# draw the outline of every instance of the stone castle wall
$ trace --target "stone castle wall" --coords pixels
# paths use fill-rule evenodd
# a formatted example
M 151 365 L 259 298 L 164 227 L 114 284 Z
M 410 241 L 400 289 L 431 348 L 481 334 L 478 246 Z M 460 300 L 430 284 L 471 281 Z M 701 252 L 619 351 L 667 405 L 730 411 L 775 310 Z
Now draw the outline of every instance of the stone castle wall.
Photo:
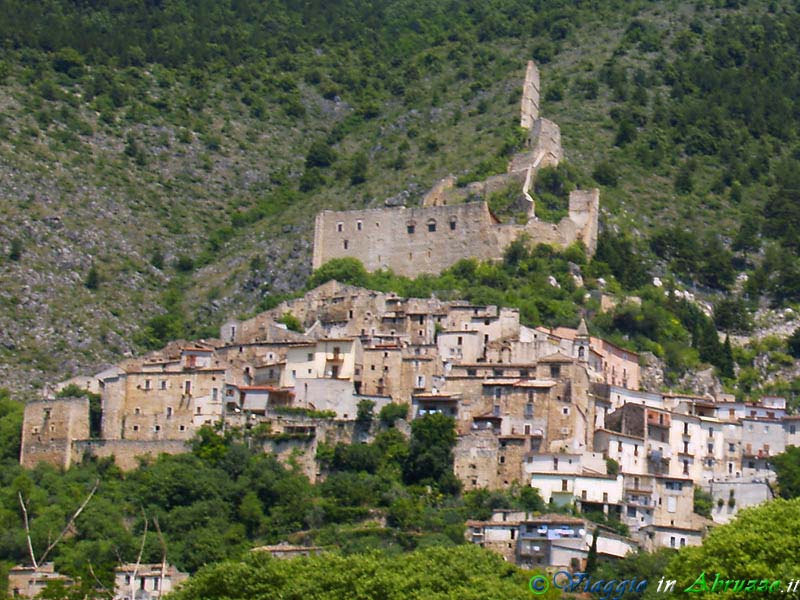
M 512 157 L 506 173 L 461 187 L 456 187 L 456 178 L 451 175 L 439 181 L 426 195 L 418 208 L 396 207 L 337 212 L 324 211 L 316 217 L 312 266 L 315 270 L 331 259 L 350 257 L 359 259 L 369 272 L 386 268 L 410 278 L 422 273 L 439 273 L 461 259 L 497 260 L 501 258 L 507 246 L 523 233 L 528 235 L 533 243 L 544 243 L 564 248 L 579 240 L 583 242 L 590 257 L 596 249 L 599 209 L 599 193 L 597 189 L 571 192 L 569 200 L 569 216 L 554 224 L 538 220 L 535 215 L 534 199 L 528 193 L 539 169 L 557 166 L 564 157 L 559 126 L 539 116 L 539 72 L 532 60 L 527 66 L 521 105 L 521 126 L 530 130 L 526 150 Z M 524 225 L 500 223 L 490 212 L 485 201 L 491 194 L 515 182 L 522 184 L 519 207 L 528 213 L 528 222 Z
M 570 215 L 556 224 L 533 218 L 524 225 L 499 223 L 490 212 L 485 202 L 469 202 L 464 204 L 410 208 L 372 209 L 339 212 L 323 211 L 316 217 L 314 250 L 312 266 L 315 270 L 331 259 L 350 257 L 358 258 L 370 272 L 388 267 L 398 274 L 412 277 L 422 273 L 438 273 L 464 258 L 476 258 L 480 260 L 500 260 L 505 248 L 521 234 L 526 233 L 534 243 L 544 243 L 564 248 L 578 240 L 583 241 L 590 256 L 596 249 L 598 229 L 599 190 L 574 190 L 570 195 Z
M 79 463 L 88 455 L 98 458 L 114 457 L 115 464 L 124 471 L 132 470 L 138 467 L 141 458 L 156 458 L 161 454 L 175 455 L 189 452 L 191 448 L 187 442 L 176 440 L 148 441 L 115 439 L 117 440 L 78 440 L 73 442 L 70 449 L 72 463 Z
M 313 269 L 334 258 L 357 257 L 369 271 L 390 268 L 399 274 L 411 276 L 421 273 L 439 273 L 462 258 L 474 257 L 483 260 L 501 259 L 504 250 L 520 233 L 519 225 L 501 224 L 491 215 L 485 202 L 471 202 L 466 204 L 412 208 L 372 209 L 342 212 L 324 211 L 316 217 Z

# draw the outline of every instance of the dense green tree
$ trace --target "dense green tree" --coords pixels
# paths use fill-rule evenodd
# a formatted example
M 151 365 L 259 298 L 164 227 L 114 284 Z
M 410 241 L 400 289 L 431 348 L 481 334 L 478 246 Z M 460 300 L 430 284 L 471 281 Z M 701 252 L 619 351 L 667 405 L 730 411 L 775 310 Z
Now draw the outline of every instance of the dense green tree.
M 13 462 L 17 461 L 19 457 L 24 407 L 23 404 L 12 399 L 7 389 L 0 388 L 0 462 L 5 463 L 9 461 Z
M 453 419 L 442 414 L 434 413 L 415 419 L 412 423 L 412 432 L 408 457 L 404 466 L 404 480 L 410 484 L 437 485 L 443 492 L 451 493 L 458 489 L 459 483 L 452 473 L 453 451 L 456 441 L 455 423 Z
M 796 498 L 800 497 L 800 447 L 789 446 L 785 451 L 772 459 L 772 464 L 777 474 L 778 488 L 781 497 L 788 499 Z
M 21 258 L 23 250 L 23 246 L 22 241 L 18 238 L 13 238 L 11 241 L 9 253 L 9 259 L 13 261 L 19 261 Z
M 305 162 L 307 168 L 321 167 L 322 168 L 332 165 L 336 158 L 336 154 L 334 151 L 325 140 L 318 140 L 313 142 L 308 151 Z
M 359 286 L 366 286 L 368 274 L 362 263 L 358 260 L 353 258 L 342 258 L 340 259 L 334 259 L 326 263 L 316 270 L 311 276 L 307 285 L 309 289 L 316 287 L 330 280 L 335 280 L 341 283 L 349 284 Z
M 303 328 L 302 324 L 298 318 L 290 312 L 286 312 L 276 321 L 286 326 L 289 330 L 297 332 L 302 332 Z
M 531 598 L 527 583 L 531 576 L 506 562 L 498 555 L 472 545 L 465 545 L 457 548 L 430 548 L 407 554 L 400 560 L 393 556 L 377 553 L 353 555 L 346 557 L 335 554 L 325 554 L 301 560 L 282 561 L 258 554 L 251 554 L 242 562 L 228 562 L 208 567 L 191 579 L 175 596 L 176 600 L 189 600 L 197 598 L 219 598 L 256 600 L 279 597 L 294 600 L 313 598 L 320 600 L 351 598 L 366 600 L 397 600 L 415 597 L 445 600 L 458 597 L 470 600 L 501 598 L 509 600 Z M 550 590 L 540 598 L 557 598 L 558 590 Z
M 679 596 L 684 588 L 688 588 L 705 572 L 709 592 L 717 572 L 726 579 L 737 580 L 779 579 L 786 581 L 800 577 L 800 569 L 795 560 L 800 547 L 797 533 L 800 528 L 800 499 L 786 500 L 779 499 L 740 511 L 735 521 L 711 530 L 701 546 L 683 548 L 671 561 L 663 574 L 667 579 L 676 579 L 683 587 L 674 596 Z M 749 597 L 753 594 L 728 591 L 725 596 L 736 599 Z M 703 589 L 699 583 L 694 589 Z
M 787 347 L 790 354 L 795 358 L 800 358 L 800 328 L 796 328 L 787 340 Z
M 694 511 L 695 513 L 707 518 L 711 518 L 711 513 L 713 506 L 713 498 L 710 493 L 703 490 L 698 486 L 694 486 Z
M 93 291 L 97 290 L 101 282 L 101 278 L 98 270 L 95 265 L 91 265 L 89 270 L 84 281 L 84 284 L 86 288 Z
M 379 413 L 379 418 L 381 422 L 387 425 L 392 426 L 397 419 L 406 419 L 408 416 L 408 404 L 389 403 L 389 404 L 383 406 Z

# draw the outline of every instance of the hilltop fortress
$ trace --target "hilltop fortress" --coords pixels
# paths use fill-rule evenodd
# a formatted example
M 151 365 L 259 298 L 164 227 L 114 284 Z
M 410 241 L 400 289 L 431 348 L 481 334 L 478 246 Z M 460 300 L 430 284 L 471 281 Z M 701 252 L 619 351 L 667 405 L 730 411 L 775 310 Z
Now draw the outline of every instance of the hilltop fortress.
M 529 130 L 525 151 L 512 156 L 506 173 L 463 187 L 456 187 L 456 178 L 451 175 L 437 183 L 423 199 L 421 207 L 398 207 L 343 211 L 323 211 L 316 216 L 312 267 L 316 269 L 331 259 L 349 257 L 358 258 L 369 271 L 387 268 L 401 275 L 412 276 L 422 273 L 438 273 L 463 258 L 490 260 L 501 259 L 505 248 L 521 235 L 526 233 L 534 243 L 546 243 L 563 248 L 579 240 L 584 244 L 589 255 L 593 255 L 597 245 L 599 202 L 599 190 L 576 190 L 570 193 L 568 215 L 557 224 L 542 221 L 536 217 L 534 200 L 530 193 L 539 168 L 556 166 L 563 158 L 559 125 L 539 116 L 540 78 L 536 65 L 531 60 L 527 66 L 522 96 L 520 126 Z M 527 214 L 527 223 L 503 223 L 490 211 L 486 199 L 493 193 L 504 189 L 515 183 L 520 185 L 521 193 L 518 204 Z

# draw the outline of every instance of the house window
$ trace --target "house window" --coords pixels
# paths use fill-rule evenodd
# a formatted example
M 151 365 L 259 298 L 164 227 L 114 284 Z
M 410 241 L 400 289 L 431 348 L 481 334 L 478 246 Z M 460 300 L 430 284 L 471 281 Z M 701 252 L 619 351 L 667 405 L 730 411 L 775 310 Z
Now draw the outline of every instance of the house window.
M 525 418 L 532 418 L 533 416 L 533 403 L 529 402 L 527 404 L 526 402 L 525 413 Z
M 502 454 L 499 458 L 500 465 L 505 463 L 505 456 L 503 455 Z
M 560 377 L 560 365 L 550 365 L 550 375 L 552 378 L 556 378 Z
M 608 503 L 608 494 L 607 492 L 603 492 L 603 503 Z
M 586 500 L 587 498 L 587 492 L 586 490 L 582 490 L 581 493 L 581 498 L 582 500 Z
M 167 381 L 165 380 L 161 380 L 160 383 L 160 389 L 162 390 L 166 390 L 167 386 Z
M 185 395 L 191 395 L 191 381 L 186 380 L 185 383 L 184 387 Z
M 789 429 L 789 433 L 791 434 L 795 434 L 796 432 L 796 426 L 794 425 L 790 425 Z
M 556 471 L 558 470 L 558 459 L 559 458 L 555 457 L 553 459 L 553 470 Z
M 477 375 L 477 370 L 473 368 L 468 368 L 467 371 L 467 375 L 473 377 Z
M 414 234 L 415 230 L 415 225 L 411 224 L 408 224 L 407 227 L 407 233 L 410 234 Z
M 427 226 L 429 232 L 435 232 L 436 230 L 436 221 L 432 219 L 428 221 Z
M 673 536 L 671 536 L 670 539 L 670 547 L 672 547 L 672 548 L 676 547 L 676 538 Z
M 181 425 L 180 424 L 179 429 L 181 432 L 185 431 L 186 428 L 185 425 Z
M 146 390 L 150 390 L 151 388 L 151 381 L 150 379 L 146 379 L 144 389 Z
M 218 388 L 212 388 L 212 401 L 217 401 L 218 395 Z
M 463 338 L 462 336 L 458 336 L 457 341 L 457 345 L 461 346 L 462 344 L 463 346 Z
M 562 411 L 564 416 L 569 415 L 569 407 L 563 407 Z
M 452 217 L 449 222 L 450 230 L 452 231 L 456 229 L 456 218 L 454 217 Z
M 313 354 L 311 353 L 307 353 L 307 361 L 309 362 L 313 361 Z
M 140 407 L 136 407 L 134 410 L 134 414 L 137 415 L 141 414 L 141 410 Z
M 562 479 L 562 491 L 566 492 L 567 490 L 568 492 L 568 480 L 564 479 Z
M 134 432 L 138 432 L 139 430 L 139 425 L 133 425 L 133 430 Z
M 161 430 L 161 426 L 159 425 L 155 425 L 154 427 L 154 431 L 157 432 L 159 432 Z

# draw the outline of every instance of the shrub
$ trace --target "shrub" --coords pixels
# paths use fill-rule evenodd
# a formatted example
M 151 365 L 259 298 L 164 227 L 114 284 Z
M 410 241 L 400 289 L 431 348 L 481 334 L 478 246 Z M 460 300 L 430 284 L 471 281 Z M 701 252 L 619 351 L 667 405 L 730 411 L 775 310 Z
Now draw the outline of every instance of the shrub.
M 408 416 L 408 405 L 400 403 L 389 403 L 381 408 L 379 414 L 379 418 L 384 425 L 393 426 L 397 419 L 406 419 Z

